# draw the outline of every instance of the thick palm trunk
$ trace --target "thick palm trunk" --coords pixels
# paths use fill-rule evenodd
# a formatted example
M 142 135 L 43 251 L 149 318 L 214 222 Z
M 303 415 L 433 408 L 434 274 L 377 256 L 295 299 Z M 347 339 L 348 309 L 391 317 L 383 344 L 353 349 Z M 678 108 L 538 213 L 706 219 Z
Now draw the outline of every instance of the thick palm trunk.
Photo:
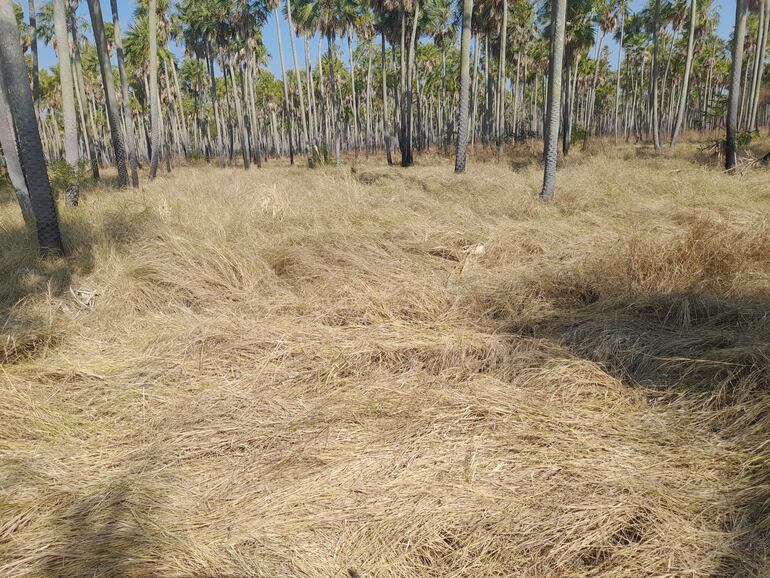
M 413 166 L 414 162 L 413 155 L 413 128 L 414 116 L 413 112 L 414 102 L 414 85 L 413 87 L 416 34 L 419 17 L 419 4 L 415 2 L 415 11 L 413 16 L 412 29 L 409 42 L 406 87 L 406 100 L 404 140 L 404 149 L 402 149 L 402 154 L 401 167 L 407 167 Z
M 692 66 L 697 13 L 697 0 L 691 0 L 689 29 L 688 38 L 688 50 L 686 58 L 684 75 L 682 83 L 682 87 L 676 119 L 672 133 L 671 142 L 671 147 L 675 146 L 678 137 L 681 130 L 686 110 L 687 101 L 689 96 L 689 84 Z
M 79 197 L 79 186 L 78 182 L 79 166 L 79 143 L 77 127 L 77 115 L 75 105 L 74 85 L 69 47 L 69 35 L 67 29 L 66 7 L 63 0 L 54 0 L 54 22 L 58 48 L 60 85 L 62 97 L 62 115 L 63 119 L 65 159 L 69 169 L 68 173 L 65 198 L 67 206 L 73 207 L 78 205 Z
M 114 154 L 118 172 L 118 183 L 121 188 L 128 184 L 128 174 L 126 164 L 126 153 L 122 133 L 112 72 L 112 68 L 109 57 L 108 45 L 104 29 L 104 23 L 99 0 L 88 0 L 88 4 L 100 68 L 100 72 L 105 94 L 110 131 Z
M 28 5 L 29 28 L 30 36 L 30 45 L 32 60 L 31 75 L 32 73 L 32 94 L 35 107 L 37 108 L 39 103 L 40 90 L 38 56 L 37 31 L 36 8 L 34 0 L 29 0 Z
M 455 166 L 455 173 L 464 173 L 466 165 L 468 133 L 469 127 L 469 109 L 470 73 L 470 53 L 473 0 L 463 0 L 461 43 L 460 95 L 459 103 L 458 126 Z
M 0 72 L 0 142 L 5 160 L 6 169 L 18 200 L 25 224 L 29 227 L 34 226 L 34 218 L 29 193 L 18 155 L 16 134 L 7 98 L 1 71 Z
M 150 166 L 149 177 L 151 181 L 156 177 L 160 155 L 160 114 L 158 82 L 157 9 L 157 0 L 149 0 L 148 17 L 149 70 L 149 91 L 151 132 L 150 139 Z
M 732 63 L 729 88 L 728 108 L 726 122 L 726 137 L 725 168 L 729 171 L 734 170 L 736 163 L 738 122 L 738 111 L 740 99 L 740 86 L 742 71 L 742 66 L 747 19 L 746 0 L 736 0 L 736 11 L 735 30 L 732 48 Z
M 551 33 L 546 121 L 544 136 L 544 178 L 543 187 L 540 195 L 542 200 L 550 201 L 555 195 L 558 134 L 560 121 L 562 65 L 564 52 L 565 29 L 567 0 L 551 0 Z
M 131 111 L 130 101 L 122 41 L 122 34 L 119 19 L 117 0 L 111 0 L 111 8 L 113 19 L 113 23 L 115 48 L 121 88 L 124 121 L 125 125 L 125 142 L 128 156 L 128 160 L 131 177 L 131 183 L 133 188 L 139 187 L 138 166 L 134 136 L 134 128 L 133 119 Z
M 40 136 L 28 74 L 21 48 L 14 9 L 11 0 L 0 0 L 0 61 L 2 65 L 0 73 L 4 79 L 0 88 L 4 90 L 13 118 L 13 124 L 17 130 L 19 159 L 29 191 L 32 209 L 35 219 L 39 247 L 42 254 L 48 256 L 56 256 L 63 255 L 64 251 L 59 228 L 57 212 L 49 179 Z

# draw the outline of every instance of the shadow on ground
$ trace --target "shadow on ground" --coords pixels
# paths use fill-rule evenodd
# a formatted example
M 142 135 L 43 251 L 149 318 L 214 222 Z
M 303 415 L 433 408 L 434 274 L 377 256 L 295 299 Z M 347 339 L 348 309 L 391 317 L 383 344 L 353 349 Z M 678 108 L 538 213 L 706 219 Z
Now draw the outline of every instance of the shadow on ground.
M 584 298 L 572 308 L 548 316 L 509 323 L 506 329 L 515 334 L 546 339 L 558 343 L 574 355 L 601 364 L 610 374 L 628 384 L 644 389 L 654 403 L 671 404 L 680 407 L 684 419 L 690 418 L 689 407 L 693 414 L 709 416 L 707 425 L 729 444 L 734 444 L 753 458 L 744 491 L 733 496 L 736 514 L 724 523 L 740 537 L 732 547 L 733 555 L 724 560 L 720 576 L 765 575 L 770 569 L 770 456 L 766 441 L 770 438 L 770 301 L 763 297 L 727 298 L 705 293 L 626 295 L 611 299 Z

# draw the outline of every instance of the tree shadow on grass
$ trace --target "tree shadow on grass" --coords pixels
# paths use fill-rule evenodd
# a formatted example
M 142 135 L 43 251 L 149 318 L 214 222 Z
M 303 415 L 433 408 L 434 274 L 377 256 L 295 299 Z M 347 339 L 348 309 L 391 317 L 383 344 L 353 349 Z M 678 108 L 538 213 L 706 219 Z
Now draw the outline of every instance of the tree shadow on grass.
M 727 523 L 740 538 L 731 546 L 732 554 L 724 560 L 717 576 L 766 576 L 770 569 L 770 449 L 767 444 L 770 434 L 770 301 L 765 297 L 725 298 L 712 294 L 692 292 L 682 294 L 628 295 L 602 300 L 596 294 L 573 296 L 573 306 L 547 316 L 509 323 L 509 332 L 556 341 L 576 356 L 601 364 L 609 373 L 626 383 L 642 388 L 658 403 L 680 403 L 683 408 L 702 407 L 710 417 L 708 424 L 718 435 L 750 456 L 747 487 L 733 496 L 735 513 Z
M 65 209 L 60 211 L 60 222 L 66 257 L 46 260 L 38 255 L 38 245 L 35 232 L 23 225 L 20 215 L 15 224 L 0 227 L 0 362 L 6 362 L 34 350 L 41 340 L 51 336 L 45 333 L 51 322 L 50 315 L 38 317 L 25 304 L 44 298 L 68 298 L 72 291 L 79 289 L 77 280 L 91 274 L 97 266 L 97 245 L 126 250 L 150 224 L 149 211 L 118 211 L 100 215 L 98 222 L 91 222 L 92 213 L 86 214 L 78 209 Z M 80 306 L 72 297 L 72 306 Z

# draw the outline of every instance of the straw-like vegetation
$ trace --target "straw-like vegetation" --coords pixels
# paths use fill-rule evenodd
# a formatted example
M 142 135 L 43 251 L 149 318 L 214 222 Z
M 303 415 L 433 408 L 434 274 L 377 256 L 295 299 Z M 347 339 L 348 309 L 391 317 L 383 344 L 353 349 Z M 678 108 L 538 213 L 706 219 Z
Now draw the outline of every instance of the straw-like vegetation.
M 183 168 L 135 192 L 86 191 L 80 207 L 60 214 L 70 256 L 54 262 L 38 260 L 13 202 L 0 204 L 0 424 L 0 576 L 532 576 L 767 576 L 770 572 L 770 244 L 768 172 L 758 167 L 740 178 L 679 158 L 651 158 L 625 147 L 618 152 L 572 158 L 559 174 L 559 198 L 547 207 L 536 200 L 542 169 L 475 163 L 464 176 L 453 176 L 448 160 L 424 160 L 407 171 L 367 161 L 350 170 L 289 168 L 274 162 L 261 170 Z

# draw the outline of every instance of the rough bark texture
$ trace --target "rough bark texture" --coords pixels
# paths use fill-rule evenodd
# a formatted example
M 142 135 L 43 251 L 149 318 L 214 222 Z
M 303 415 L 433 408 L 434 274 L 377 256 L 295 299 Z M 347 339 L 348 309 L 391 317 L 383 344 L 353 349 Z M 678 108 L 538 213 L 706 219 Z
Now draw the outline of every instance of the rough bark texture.
M 79 164 L 79 143 L 77 125 L 77 115 L 75 105 L 74 83 L 70 55 L 65 0 L 54 0 L 54 21 L 58 52 L 60 81 L 60 86 L 62 97 L 62 115 L 63 119 L 65 159 L 69 168 L 65 198 L 67 206 L 73 207 L 78 205 L 79 199 L 79 186 L 78 182 Z
M 120 26 L 117 0 L 111 0 L 111 8 L 113 19 L 114 38 L 116 55 L 121 86 L 121 90 L 123 105 L 123 113 L 125 125 L 125 143 L 127 151 L 132 187 L 136 189 L 139 185 L 137 153 L 134 138 L 134 126 L 130 102 L 122 41 L 122 34 Z
M 104 89 L 111 137 L 118 173 L 118 186 L 123 187 L 128 184 L 128 174 L 126 164 L 126 155 L 117 103 L 111 64 L 109 58 L 108 45 L 104 28 L 104 23 L 99 0 L 88 0 L 88 4 L 100 68 L 100 72 Z
M 149 177 L 152 181 L 156 177 L 160 154 L 160 110 L 158 86 L 158 57 L 157 34 L 157 0 L 149 0 L 148 19 L 149 61 L 149 91 L 151 131 L 150 140 L 151 144 Z
M 13 123 L 17 131 L 19 158 L 30 195 L 31 204 L 36 224 L 37 236 L 41 253 L 47 256 L 63 255 L 64 251 L 60 233 L 56 208 L 50 184 L 35 112 L 33 99 L 27 70 L 22 53 L 12 0 L 0 0 L 0 61 L 2 65 L 1 73 L 8 103 L 13 116 Z
M 470 72 L 470 53 L 473 0 L 463 0 L 461 44 L 461 68 L 458 131 L 455 165 L 455 173 L 464 173 L 466 165 L 469 122 L 468 116 L 469 112 Z
M 736 17 L 735 30 L 732 49 L 732 63 L 729 90 L 728 108 L 726 122 L 727 132 L 726 136 L 725 167 L 728 171 L 734 170 L 736 163 L 738 122 L 738 112 L 740 100 L 740 88 L 747 17 L 746 0 L 736 0 Z
M 29 193 L 18 155 L 16 135 L 3 81 L 2 74 L 0 74 L 0 146 L 2 150 L 8 175 L 15 192 L 26 225 L 30 227 L 34 225 L 34 218 Z
M 560 120 L 562 66 L 564 51 L 564 42 L 567 0 L 552 0 L 551 9 L 551 33 L 548 86 L 546 120 L 544 136 L 544 180 L 541 195 L 542 200 L 549 201 L 553 198 L 555 193 L 558 135 Z

